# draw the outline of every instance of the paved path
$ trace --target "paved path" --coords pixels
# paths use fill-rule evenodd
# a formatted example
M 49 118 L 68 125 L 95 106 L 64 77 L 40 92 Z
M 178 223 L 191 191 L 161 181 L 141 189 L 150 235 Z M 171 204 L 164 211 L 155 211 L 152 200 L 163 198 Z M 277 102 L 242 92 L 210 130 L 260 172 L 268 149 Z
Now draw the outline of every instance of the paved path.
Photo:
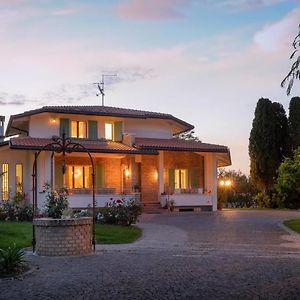
M 282 220 L 292 218 L 300 218 L 300 212 L 268 211 L 223 211 L 215 213 L 173 213 L 158 215 L 144 215 L 139 226 L 144 227 L 144 236 L 138 242 L 128 245 L 98 245 L 96 255 L 69 258 L 63 257 L 51 258 L 28 256 L 31 264 L 37 266 L 33 272 L 17 280 L 0 281 L 0 299 L 170 299 L 300 299 L 300 236 L 287 232 L 281 225 Z

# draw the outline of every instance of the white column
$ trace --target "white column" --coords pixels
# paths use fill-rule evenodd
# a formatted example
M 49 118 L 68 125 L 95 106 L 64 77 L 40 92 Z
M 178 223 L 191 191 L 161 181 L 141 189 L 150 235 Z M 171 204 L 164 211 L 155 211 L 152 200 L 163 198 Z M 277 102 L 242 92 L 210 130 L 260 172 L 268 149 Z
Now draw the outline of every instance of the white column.
M 205 155 L 204 159 L 205 179 L 205 189 L 208 194 L 209 191 L 212 197 L 213 211 L 217 211 L 217 163 L 216 159 L 215 154 L 211 153 L 209 153 Z
M 44 164 L 45 168 L 44 170 L 45 174 L 44 181 L 46 181 L 42 184 L 46 184 L 45 183 L 51 184 L 51 162 L 52 164 L 51 158 L 52 152 L 45 152 L 45 160 Z
M 159 191 L 159 198 L 160 200 L 160 196 L 164 191 L 164 176 L 163 172 L 164 168 L 164 155 L 163 151 L 159 151 L 158 162 L 158 173 Z

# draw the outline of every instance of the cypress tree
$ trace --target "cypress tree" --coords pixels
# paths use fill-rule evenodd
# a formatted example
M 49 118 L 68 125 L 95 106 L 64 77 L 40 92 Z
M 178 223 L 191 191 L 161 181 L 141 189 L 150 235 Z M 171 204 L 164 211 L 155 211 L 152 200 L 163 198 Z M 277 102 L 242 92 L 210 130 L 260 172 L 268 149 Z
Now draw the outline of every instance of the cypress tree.
M 292 151 L 295 151 L 300 145 L 300 97 L 294 97 L 290 100 L 289 109 L 289 116 L 288 123 L 289 127 L 290 147 Z
M 251 178 L 260 190 L 266 195 L 273 186 L 277 170 L 287 150 L 287 120 L 285 112 L 282 105 L 276 102 L 272 103 L 269 99 L 261 98 L 258 102 L 255 111 L 255 116 L 253 122 L 249 140 L 250 172 Z

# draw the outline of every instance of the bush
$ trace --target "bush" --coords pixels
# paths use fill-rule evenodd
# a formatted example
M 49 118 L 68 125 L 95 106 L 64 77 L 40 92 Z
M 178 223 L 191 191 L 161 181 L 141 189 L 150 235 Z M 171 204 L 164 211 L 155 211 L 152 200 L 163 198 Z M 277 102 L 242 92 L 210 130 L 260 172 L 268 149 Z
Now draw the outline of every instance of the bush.
M 262 208 L 272 208 L 274 205 L 273 206 L 272 201 L 270 197 L 271 196 L 265 195 L 261 192 L 259 192 L 253 199 L 257 206 L 257 207 Z
M 18 249 L 14 243 L 14 246 L 10 247 L 4 250 L 5 249 L 0 249 L 0 274 L 3 275 L 12 275 L 17 273 L 23 270 L 25 262 L 24 256 L 24 252 L 22 249 Z
M 32 219 L 33 214 L 32 205 L 29 200 L 26 194 L 24 193 L 17 193 L 13 199 L 11 200 L 6 201 L 2 201 L 0 204 L 0 220 L 15 221 L 31 221 Z
M 141 215 L 142 211 L 141 207 L 136 204 L 134 200 L 125 201 L 123 200 L 117 200 L 110 203 L 105 207 L 98 209 L 96 221 L 100 223 L 107 224 L 113 224 L 118 225 L 129 226 L 134 223 L 138 222 L 138 217 Z
M 62 216 L 64 210 L 68 209 L 68 194 L 66 189 L 62 189 L 61 191 L 57 192 L 56 190 L 52 190 L 49 188 L 47 188 L 46 203 L 45 207 L 43 211 L 43 215 L 47 217 L 60 219 Z
M 239 194 L 236 194 L 229 198 L 227 203 L 228 207 L 233 208 L 253 208 L 257 207 L 257 205 L 253 199 L 253 195 L 250 193 L 243 193 Z
M 293 158 L 286 158 L 281 164 L 278 170 L 278 176 L 277 181 L 275 185 L 275 188 L 279 205 L 284 207 L 291 208 L 300 208 L 300 146 L 295 152 Z

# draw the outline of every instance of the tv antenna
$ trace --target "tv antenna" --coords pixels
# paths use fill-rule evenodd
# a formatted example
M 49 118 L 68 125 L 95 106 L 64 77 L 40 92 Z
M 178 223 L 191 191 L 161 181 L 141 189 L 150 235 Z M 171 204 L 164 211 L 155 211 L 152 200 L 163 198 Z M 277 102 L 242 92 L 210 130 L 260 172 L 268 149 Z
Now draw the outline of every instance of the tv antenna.
M 100 96 L 101 94 L 102 102 L 102 106 L 104 106 L 104 100 L 105 94 L 104 90 L 105 80 L 106 77 L 117 77 L 117 74 L 102 74 L 101 82 L 97 82 L 93 84 L 97 85 L 99 92 L 95 94 L 97 95 L 95 96 Z

